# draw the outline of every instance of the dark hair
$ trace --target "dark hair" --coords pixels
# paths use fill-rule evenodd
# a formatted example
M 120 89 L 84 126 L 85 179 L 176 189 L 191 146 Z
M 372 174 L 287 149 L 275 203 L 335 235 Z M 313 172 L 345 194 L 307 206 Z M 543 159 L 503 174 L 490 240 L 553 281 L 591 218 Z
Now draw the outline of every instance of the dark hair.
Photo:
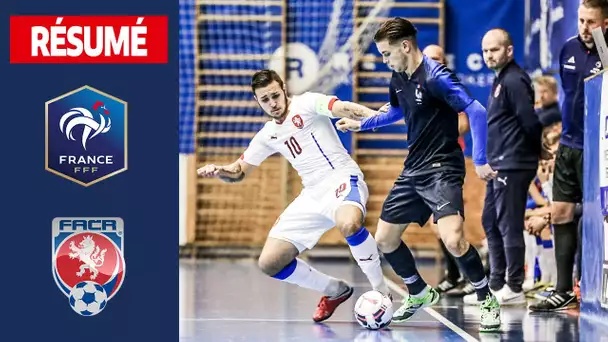
M 604 19 L 608 18 L 608 0 L 583 0 L 581 4 L 582 5 L 588 8 L 591 8 L 600 9 L 602 13 L 602 15 Z
M 253 90 L 254 94 L 256 89 L 268 86 L 270 84 L 274 81 L 278 82 L 281 88 L 285 87 L 284 86 L 284 82 L 275 70 L 265 69 L 264 70 L 260 70 L 255 73 L 252 77 L 251 84 L 252 92 Z
M 393 44 L 401 40 L 407 39 L 413 41 L 416 45 L 416 40 L 417 30 L 413 24 L 409 20 L 397 17 L 388 20 L 382 24 L 374 36 L 374 42 L 378 42 L 388 40 L 389 44 Z

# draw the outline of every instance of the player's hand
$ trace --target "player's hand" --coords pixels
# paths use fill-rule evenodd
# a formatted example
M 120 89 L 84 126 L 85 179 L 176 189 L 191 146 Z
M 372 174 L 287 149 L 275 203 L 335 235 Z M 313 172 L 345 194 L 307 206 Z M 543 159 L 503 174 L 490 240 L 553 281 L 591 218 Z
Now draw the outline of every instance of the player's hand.
M 389 111 L 390 106 L 390 102 L 388 103 L 387 103 L 381 107 L 378 111 L 378 112 L 385 113 Z
M 548 225 L 548 221 L 546 217 L 538 216 L 533 216 L 528 219 L 526 223 L 526 229 L 530 234 L 538 236 Z
M 354 120 L 347 118 L 341 118 L 341 119 L 337 121 L 335 125 L 338 130 L 344 133 L 348 131 L 351 131 L 356 132 L 360 131 L 361 126 L 361 122 L 356 120 Z
M 488 181 L 495 178 L 497 176 L 498 172 L 493 170 L 488 163 L 484 165 L 475 167 L 476 171 L 476 172 L 481 179 L 485 181 Z
M 222 169 L 221 167 L 214 164 L 209 164 L 205 166 L 198 169 L 197 168 L 197 173 L 199 176 L 207 178 L 212 177 L 217 177 Z

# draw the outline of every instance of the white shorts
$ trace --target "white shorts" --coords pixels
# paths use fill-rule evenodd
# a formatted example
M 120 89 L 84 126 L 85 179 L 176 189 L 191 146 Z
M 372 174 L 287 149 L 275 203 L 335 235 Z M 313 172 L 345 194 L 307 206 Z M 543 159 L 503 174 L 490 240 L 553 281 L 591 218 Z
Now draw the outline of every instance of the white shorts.
M 312 249 L 321 237 L 325 233 L 336 225 L 336 211 L 343 205 L 353 205 L 359 208 L 365 217 L 365 209 L 369 194 L 367 186 L 361 173 L 342 173 L 332 176 L 313 187 L 304 188 L 298 196 L 285 210 L 279 217 L 270 231 L 268 236 L 290 242 L 301 252 L 307 249 Z

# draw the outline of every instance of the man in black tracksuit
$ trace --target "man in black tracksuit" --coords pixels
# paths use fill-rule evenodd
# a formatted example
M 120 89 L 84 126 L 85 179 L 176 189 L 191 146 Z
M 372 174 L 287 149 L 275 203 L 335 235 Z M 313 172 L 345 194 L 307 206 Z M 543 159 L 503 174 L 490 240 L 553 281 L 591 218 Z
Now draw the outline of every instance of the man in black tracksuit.
M 487 238 L 491 265 L 490 286 L 501 305 L 522 304 L 526 302 L 522 287 L 524 279 L 525 247 L 523 234 L 526 202 L 529 185 L 535 176 L 542 147 L 542 127 L 534 108 L 534 93 L 529 76 L 513 61 L 513 46 L 509 34 L 500 28 L 487 32 L 482 41 L 483 56 L 487 66 L 497 73 L 488 102 L 488 133 L 487 156 L 488 162 L 495 172 L 494 178 L 487 181 L 486 195 L 482 217 L 482 222 Z

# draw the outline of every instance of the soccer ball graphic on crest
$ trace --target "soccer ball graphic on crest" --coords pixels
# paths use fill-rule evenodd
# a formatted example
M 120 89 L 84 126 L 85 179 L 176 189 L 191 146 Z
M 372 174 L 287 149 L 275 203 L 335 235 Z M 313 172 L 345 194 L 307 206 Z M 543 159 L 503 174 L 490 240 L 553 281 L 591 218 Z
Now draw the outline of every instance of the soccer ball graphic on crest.
M 103 287 L 97 283 L 92 281 L 82 281 L 73 287 L 69 296 L 69 301 L 73 310 L 79 314 L 85 316 L 92 316 L 97 314 L 103 310 L 107 303 L 107 294 Z

